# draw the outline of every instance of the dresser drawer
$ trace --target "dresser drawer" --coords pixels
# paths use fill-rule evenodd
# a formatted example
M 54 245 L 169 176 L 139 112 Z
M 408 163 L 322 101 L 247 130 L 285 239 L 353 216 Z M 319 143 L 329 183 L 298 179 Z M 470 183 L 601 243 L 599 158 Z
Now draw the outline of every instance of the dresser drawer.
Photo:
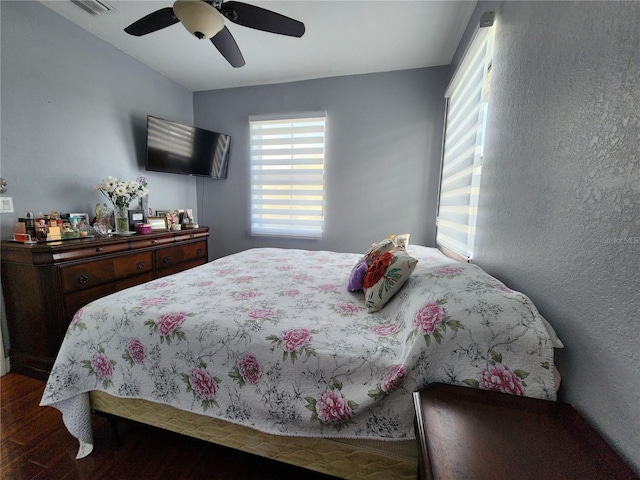
M 65 313 L 65 317 L 69 323 L 74 314 L 83 306 L 93 301 L 115 292 L 137 285 L 153 280 L 153 272 L 150 271 L 144 274 L 126 278 L 112 283 L 108 283 L 97 286 L 93 288 L 88 288 L 66 294 L 64 299 Z
M 53 258 L 57 261 L 66 261 L 84 258 L 94 258 L 110 254 L 127 251 L 129 247 L 128 243 L 124 242 L 117 242 L 119 243 L 97 245 L 60 251 L 53 255 Z
M 188 244 L 183 246 L 184 260 L 199 259 L 207 256 L 207 241 L 201 241 Z
M 208 236 L 208 231 L 197 231 L 189 232 L 189 230 L 185 230 L 180 233 L 176 234 L 175 239 L 176 242 L 186 241 L 198 238 L 203 238 Z
M 162 269 L 190 260 L 202 258 L 207 256 L 207 246 L 206 241 L 193 242 L 195 243 L 178 245 L 176 246 L 160 249 L 155 252 L 156 269 Z
M 114 258 L 114 271 L 115 279 L 117 279 L 154 271 L 153 270 L 153 256 L 151 251 L 127 255 Z
M 138 236 L 131 239 L 131 249 L 137 249 L 151 247 L 155 247 L 174 243 L 174 236 L 154 237 L 147 238 L 143 235 L 140 235 L 138 239 Z
M 66 294 L 64 298 L 65 318 L 69 324 L 73 317 L 78 310 L 85 305 L 97 299 L 115 292 L 117 291 L 115 286 L 111 284 L 104 284 L 92 288 L 84 289 Z
M 194 267 L 202 265 L 206 263 L 206 258 L 199 258 L 197 259 L 190 260 L 178 264 L 174 264 L 165 268 L 159 269 L 157 270 L 156 275 L 159 278 L 187 270 Z
M 153 271 L 152 252 L 142 252 L 134 254 L 118 256 L 69 266 L 60 267 L 61 273 L 63 292 L 70 292 L 92 288 L 99 285 L 115 281 L 120 279 Z

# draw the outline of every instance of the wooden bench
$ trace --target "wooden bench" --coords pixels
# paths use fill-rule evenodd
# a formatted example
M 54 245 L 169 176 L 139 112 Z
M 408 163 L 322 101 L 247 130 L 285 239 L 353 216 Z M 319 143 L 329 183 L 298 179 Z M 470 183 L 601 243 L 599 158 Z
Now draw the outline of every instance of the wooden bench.
M 476 389 L 442 384 L 433 384 L 414 394 L 416 417 L 416 434 L 419 451 L 419 477 L 423 480 L 540 479 L 613 480 L 639 478 L 620 458 L 595 430 L 567 403 L 547 401 Z

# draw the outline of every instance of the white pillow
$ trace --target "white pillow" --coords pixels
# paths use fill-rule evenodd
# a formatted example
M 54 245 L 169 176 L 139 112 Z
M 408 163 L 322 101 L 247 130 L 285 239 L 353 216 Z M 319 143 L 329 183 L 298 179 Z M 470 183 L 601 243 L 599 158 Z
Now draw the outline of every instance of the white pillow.
M 363 282 L 363 286 L 365 293 L 365 300 L 368 313 L 372 313 L 381 309 L 401 288 L 406 282 L 414 270 L 418 260 L 410 256 L 404 250 L 392 252 L 385 252 L 379 255 L 369 267 Z

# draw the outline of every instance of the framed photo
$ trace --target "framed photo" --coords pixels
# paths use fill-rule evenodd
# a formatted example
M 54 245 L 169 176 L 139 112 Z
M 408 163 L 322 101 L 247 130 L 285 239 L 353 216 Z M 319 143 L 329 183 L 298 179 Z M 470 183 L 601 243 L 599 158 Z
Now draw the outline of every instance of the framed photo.
M 170 211 L 166 210 L 156 210 L 156 216 L 160 217 L 162 216 L 167 217 L 170 213 Z
M 147 223 L 151 225 L 152 231 L 157 231 L 168 230 L 168 226 L 167 217 L 163 216 L 151 216 L 147 218 Z
M 69 223 L 73 224 L 75 220 L 75 223 L 76 221 L 78 227 L 85 225 L 89 226 L 89 221 L 88 214 L 86 213 L 69 213 L 68 215 L 68 219 Z
M 144 222 L 144 214 L 143 210 L 128 210 L 129 230 L 134 232 L 135 228 L 135 224 Z

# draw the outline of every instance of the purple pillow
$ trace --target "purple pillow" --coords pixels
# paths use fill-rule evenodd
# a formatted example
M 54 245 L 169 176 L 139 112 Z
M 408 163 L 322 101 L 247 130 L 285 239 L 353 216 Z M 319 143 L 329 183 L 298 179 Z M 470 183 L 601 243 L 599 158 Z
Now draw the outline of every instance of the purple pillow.
M 363 258 L 354 266 L 350 274 L 348 284 L 348 289 L 351 293 L 362 289 L 363 285 L 363 281 L 368 269 L 367 260 Z

